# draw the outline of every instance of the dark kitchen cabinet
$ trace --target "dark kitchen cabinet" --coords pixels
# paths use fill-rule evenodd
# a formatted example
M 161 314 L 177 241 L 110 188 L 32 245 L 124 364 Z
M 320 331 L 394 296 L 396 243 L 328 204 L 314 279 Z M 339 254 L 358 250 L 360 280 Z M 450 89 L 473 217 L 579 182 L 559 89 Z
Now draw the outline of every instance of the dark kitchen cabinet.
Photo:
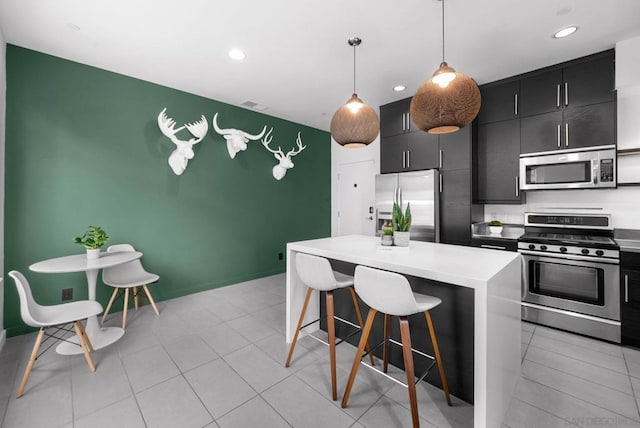
M 380 167 L 381 173 L 390 173 L 421 170 L 438 168 L 439 164 L 439 149 L 437 136 L 429 134 L 422 131 L 381 138 L 380 145 Z
M 470 245 L 471 241 L 471 213 L 472 209 L 471 202 L 471 180 L 470 169 L 460 169 L 462 170 L 441 171 L 440 180 L 440 241 L 449 244 Z
M 620 286 L 621 290 L 620 294 L 621 298 L 621 333 L 622 343 L 625 344 L 640 347 L 640 253 L 625 252 L 621 252 L 621 282 Z
M 519 108 L 519 94 L 520 82 L 517 80 L 504 83 L 484 85 L 480 88 L 481 94 L 481 108 L 478 115 L 477 120 L 480 124 L 488 123 L 517 118 L 520 113 Z
M 411 97 L 381 106 L 380 107 L 380 122 L 381 120 L 380 135 L 381 138 L 393 136 L 418 130 L 411 122 L 409 113 Z
M 476 191 L 475 200 L 479 203 L 522 203 L 522 195 L 519 188 L 520 119 L 510 120 L 486 124 L 477 125 L 476 164 L 475 170 L 476 184 Z
M 522 118 L 520 122 L 521 128 L 521 140 L 520 145 L 521 153 L 531 153 L 544 152 L 564 148 L 563 141 L 564 141 L 563 132 L 563 119 L 562 110 L 550 113 L 526 117 Z
M 521 79 L 520 84 L 521 115 L 523 117 L 604 102 L 611 102 L 615 100 L 614 64 L 614 51 L 607 51 L 531 73 Z
M 453 133 L 439 135 L 439 152 L 438 167 L 442 170 L 471 169 L 472 160 L 472 127 L 469 125 Z

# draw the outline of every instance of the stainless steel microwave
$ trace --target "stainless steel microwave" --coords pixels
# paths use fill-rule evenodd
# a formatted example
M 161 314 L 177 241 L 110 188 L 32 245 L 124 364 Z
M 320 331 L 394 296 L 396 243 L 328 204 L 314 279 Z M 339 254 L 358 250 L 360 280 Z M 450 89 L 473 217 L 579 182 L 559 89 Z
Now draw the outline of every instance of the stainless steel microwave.
M 604 188 L 615 188 L 617 175 L 616 164 L 616 149 L 614 145 L 578 149 L 562 150 L 550 152 L 524 154 L 520 155 L 520 190 L 571 189 Z

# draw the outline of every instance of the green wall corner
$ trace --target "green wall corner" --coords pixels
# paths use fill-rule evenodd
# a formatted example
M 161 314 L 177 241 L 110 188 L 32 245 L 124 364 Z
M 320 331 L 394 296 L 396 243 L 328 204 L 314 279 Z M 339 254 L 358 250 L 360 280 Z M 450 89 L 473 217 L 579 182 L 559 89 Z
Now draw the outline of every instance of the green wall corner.
M 20 270 L 30 281 L 35 299 L 42 304 L 60 304 L 61 289 L 73 287 L 75 300 L 87 297 L 86 277 L 82 274 L 42 274 L 29 271 L 31 263 L 54 257 L 82 253 L 85 249 L 72 241 L 90 225 L 101 225 L 111 237 L 107 244 L 130 243 L 144 253 L 142 261 L 146 269 L 162 276 L 152 293 L 158 301 L 284 272 L 286 261 L 278 259 L 278 253 L 286 253 L 286 242 L 330 236 L 330 136 L 327 132 L 125 76 L 7 44 L 6 180 L 5 193 L 5 271 Z M 274 142 L 285 151 L 294 147 L 298 131 L 307 148 L 294 159 L 295 165 L 280 182 L 272 178 L 272 168 L 278 161 L 257 141 L 249 142 L 249 148 L 230 160 L 224 138 L 213 131 L 210 119 L 218 112 L 220 126 L 258 133 L 264 125 L 273 128 Z M 203 113 L 209 122 L 210 132 L 194 149 L 195 155 L 182 175 L 176 177 L 166 161 L 175 146 L 158 129 L 156 118 L 163 107 L 178 124 L 197 121 Z M 12 281 L 6 282 L 4 322 L 9 337 L 31 331 L 21 321 L 17 294 Z M 97 298 L 105 306 L 111 290 L 98 281 Z

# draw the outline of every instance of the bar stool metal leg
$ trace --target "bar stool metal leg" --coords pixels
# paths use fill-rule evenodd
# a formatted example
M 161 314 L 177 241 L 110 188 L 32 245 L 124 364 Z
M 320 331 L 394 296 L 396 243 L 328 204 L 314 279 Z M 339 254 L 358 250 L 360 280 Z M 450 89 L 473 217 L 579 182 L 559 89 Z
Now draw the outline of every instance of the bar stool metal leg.
M 448 406 L 452 405 L 443 365 L 440 354 L 439 348 L 430 314 L 429 311 L 425 311 L 425 316 L 426 320 L 429 330 L 439 371 L 443 388 Z
M 390 342 L 389 341 L 390 337 L 391 325 L 391 316 L 387 314 L 384 314 L 384 334 L 383 357 L 383 373 L 387 373 L 388 369 L 389 353 L 389 346 Z
M 412 418 L 413 428 L 419 428 L 420 424 L 419 420 L 416 391 L 412 349 L 411 348 L 411 342 L 409 324 L 406 316 L 399 317 L 403 354 L 405 369 L 407 380 L 407 387 L 409 395 Z

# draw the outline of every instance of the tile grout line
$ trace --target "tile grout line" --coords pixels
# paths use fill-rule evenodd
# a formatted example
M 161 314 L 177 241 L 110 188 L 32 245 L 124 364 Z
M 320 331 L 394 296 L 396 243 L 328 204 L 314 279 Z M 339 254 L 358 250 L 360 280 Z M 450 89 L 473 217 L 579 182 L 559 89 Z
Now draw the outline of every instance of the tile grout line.
M 514 396 L 512 399 L 514 399 L 534 408 L 553 417 L 558 419 L 562 421 L 567 425 L 573 426 L 581 428 L 580 426 L 575 423 L 568 421 L 567 419 L 560 416 L 552 413 L 533 404 L 520 399 Z M 565 394 L 568 395 L 570 394 Z
M 638 412 L 638 418 L 640 418 L 640 408 L 639 397 L 636 396 L 635 389 L 633 385 L 633 383 L 631 379 L 631 374 L 625 353 L 623 352 L 623 359 L 624 359 L 628 374 L 628 378 L 631 385 L 631 389 L 634 400 L 636 404 L 636 408 Z

